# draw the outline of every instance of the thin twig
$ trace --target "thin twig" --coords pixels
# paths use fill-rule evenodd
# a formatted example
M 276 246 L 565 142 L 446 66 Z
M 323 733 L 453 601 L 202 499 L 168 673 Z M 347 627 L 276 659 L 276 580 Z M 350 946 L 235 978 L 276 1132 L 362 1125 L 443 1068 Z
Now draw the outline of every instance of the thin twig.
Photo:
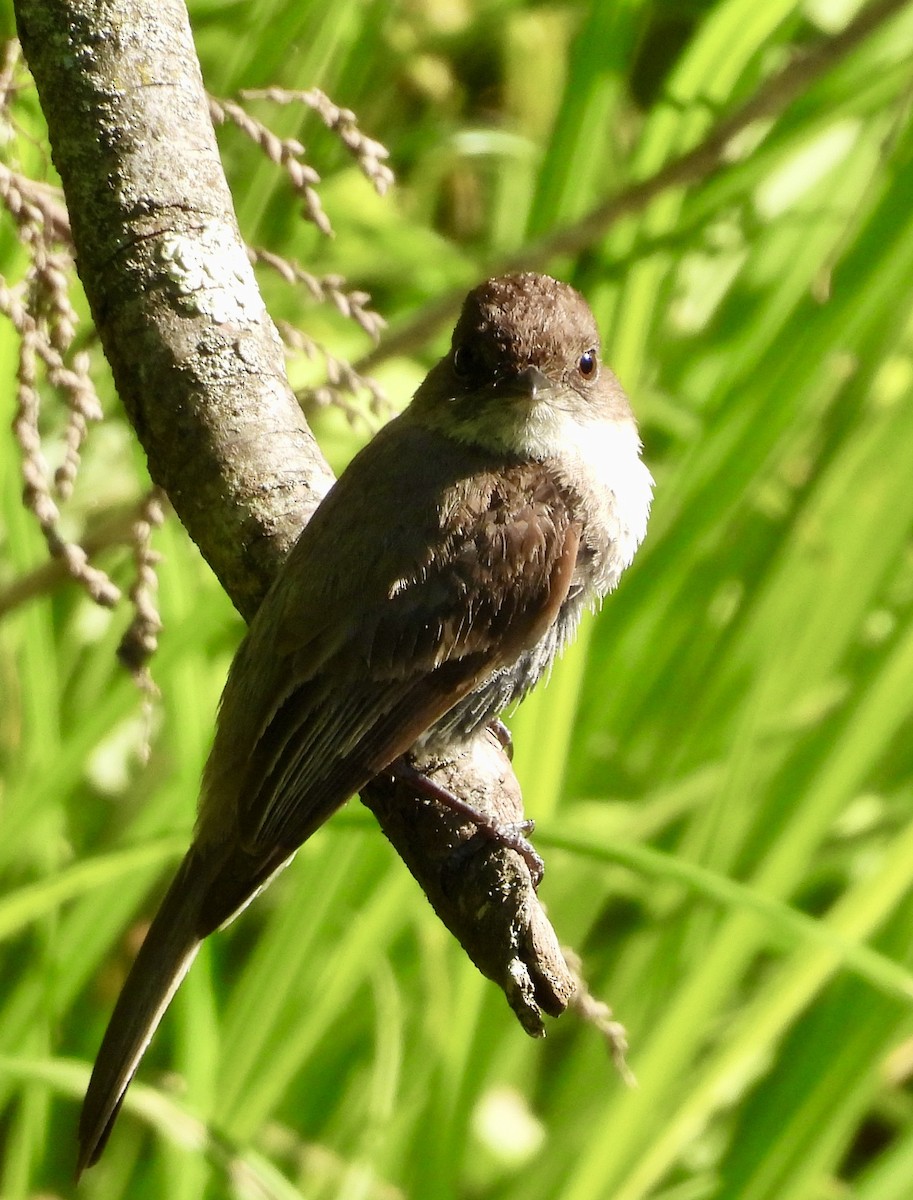
M 39 399 L 36 384 L 36 370 L 41 340 L 33 321 L 21 330 L 17 384 L 17 409 L 13 424 L 14 435 L 21 448 L 24 502 L 37 519 L 51 554 L 62 561 L 68 573 L 83 585 L 93 600 L 103 607 L 114 607 L 120 597 L 120 591 L 104 572 L 90 564 L 84 548 L 65 539 L 59 531 L 59 511 L 51 495 L 38 426 Z
M 351 422 L 364 418 L 364 412 L 348 400 L 346 394 L 354 396 L 364 391 L 369 394 L 369 410 L 378 418 L 390 413 L 387 395 L 374 378 L 359 375 L 349 363 L 332 355 L 323 345 L 286 321 L 278 320 L 277 326 L 284 343 L 292 350 L 312 360 L 320 358 L 325 366 L 326 382 L 315 387 L 306 387 L 296 391 L 297 398 L 303 406 L 310 403 L 320 407 L 334 406 L 340 408 Z
M 326 236 L 332 236 L 332 227 L 314 187 L 320 182 L 320 176 L 312 167 L 302 161 L 304 147 L 296 139 L 280 138 L 265 125 L 248 114 L 244 108 L 230 100 L 219 100 L 209 95 L 210 114 L 214 123 L 219 125 L 229 120 L 264 151 L 269 159 L 283 168 L 295 190 L 304 200 L 305 215 Z
M 117 653 L 120 661 L 131 673 L 141 689 L 150 695 L 157 694 L 148 671 L 148 663 L 157 648 L 162 622 L 154 600 L 158 587 L 156 568 L 161 556 L 151 548 L 152 532 L 163 524 L 164 517 L 163 506 L 165 498 L 162 489 L 154 486 L 144 499 L 131 531 L 135 569 L 135 578 L 128 595 L 134 609 L 134 616 L 119 645 Z
M 0 199 L 14 217 L 23 204 L 27 204 L 41 216 L 47 238 L 51 241 L 69 246 L 72 240 L 68 215 L 59 188 L 29 178 L 11 169 L 0 161 Z
M 616 1020 L 609 1005 L 593 996 L 582 972 L 582 964 L 578 954 L 570 947 L 561 947 L 575 984 L 575 989 L 569 1003 L 569 1008 L 574 1011 L 586 1022 L 594 1027 L 602 1035 L 616 1070 L 626 1085 L 633 1088 L 637 1086 L 637 1080 L 627 1061 L 628 1041 L 626 1028 Z
M 14 580 L 0 592 L 0 620 L 23 605 L 48 594 L 69 578 L 69 573 L 61 560 L 52 558 L 42 562 L 39 566 Z M 91 559 L 112 548 L 131 544 L 135 525 L 142 505 L 132 504 L 108 512 L 87 529 L 80 537 L 80 545 Z
M 371 299 L 368 293 L 361 291 L 345 291 L 344 280 L 340 275 L 315 276 L 303 268 L 295 261 L 265 249 L 248 247 L 248 256 L 253 263 L 268 266 L 291 284 L 302 283 L 316 301 L 332 303 L 342 315 L 353 320 L 377 343 L 381 332 L 386 323 L 381 315 L 367 307 Z
M 53 498 L 39 430 L 40 397 L 37 380 L 38 362 L 43 364 L 49 383 L 61 393 L 70 413 L 64 437 L 64 459 L 54 476 L 57 495 L 65 500 L 72 491 L 89 422 L 100 419 L 101 407 L 89 370 L 89 355 L 79 352 L 66 362 L 80 320 L 70 299 L 69 287 L 73 272 L 69 224 L 64 210 L 53 193 L 0 164 L 0 201 L 11 215 L 19 239 L 27 249 L 30 260 L 24 281 L 15 290 L 0 278 L 0 308 L 20 335 L 17 404 L 13 430 L 22 452 L 23 500 L 38 521 L 51 554 L 62 562 L 71 576 L 82 583 L 95 602 L 111 608 L 121 594 L 105 573 L 91 566 L 84 548 L 67 540 L 59 530 L 59 512 Z M 8 47 L 0 71 L 0 92 L 5 106 L 9 99 L 18 58 Z
M 354 157 L 363 173 L 370 181 L 379 195 L 384 195 L 394 182 L 394 174 L 385 161 L 389 156 L 389 152 L 383 144 L 367 136 L 359 129 L 356 114 L 348 109 L 337 106 L 320 89 L 290 90 L 274 86 L 266 89 L 246 89 L 240 93 L 246 99 L 264 99 L 283 105 L 301 103 L 312 109 L 330 130 L 336 133 L 349 153 Z

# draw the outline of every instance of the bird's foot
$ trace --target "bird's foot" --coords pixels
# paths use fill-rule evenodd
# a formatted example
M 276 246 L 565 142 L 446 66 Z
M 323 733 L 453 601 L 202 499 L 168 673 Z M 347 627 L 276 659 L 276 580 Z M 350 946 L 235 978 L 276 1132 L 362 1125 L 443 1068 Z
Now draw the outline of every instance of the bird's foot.
M 390 769 L 394 777 L 414 788 L 417 794 L 434 801 L 472 822 L 480 835 L 501 846 L 513 850 L 523 858 L 529 869 L 534 889 L 538 888 L 544 873 L 544 862 L 525 836 L 534 830 L 534 822 L 530 820 L 509 824 L 501 823 L 479 810 L 421 772 L 404 757 L 394 763 Z

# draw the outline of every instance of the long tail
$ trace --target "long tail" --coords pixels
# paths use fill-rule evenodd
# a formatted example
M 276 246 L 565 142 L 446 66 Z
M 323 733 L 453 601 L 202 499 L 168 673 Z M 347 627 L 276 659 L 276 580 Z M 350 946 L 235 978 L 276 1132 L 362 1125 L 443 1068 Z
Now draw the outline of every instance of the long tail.
M 132 1077 L 172 997 L 194 959 L 202 939 L 200 931 L 200 907 L 213 878 L 210 872 L 202 869 L 193 848 L 184 859 L 150 927 L 118 999 L 98 1053 L 80 1117 L 77 1175 L 97 1160 L 103 1150 Z
M 163 1014 L 192 963 L 204 938 L 233 919 L 292 857 L 294 852 L 281 847 L 263 855 L 250 856 L 236 845 L 211 845 L 203 848 L 196 842 L 186 854 L 153 920 L 118 999 L 96 1059 L 80 1117 L 77 1175 L 97 1161 L 105 1146 L 131 1080 Z

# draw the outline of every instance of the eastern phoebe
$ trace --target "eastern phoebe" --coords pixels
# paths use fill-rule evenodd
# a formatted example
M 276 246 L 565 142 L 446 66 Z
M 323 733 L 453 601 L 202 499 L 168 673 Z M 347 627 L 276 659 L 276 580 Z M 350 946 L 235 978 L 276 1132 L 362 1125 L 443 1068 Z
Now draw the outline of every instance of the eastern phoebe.
M 581 614 L 613 589 L 644 535 L 653 490 L 630 405 L 616 378 L 599 359 L 599 335 L 587 303 L 574 289 L 545 275 L 519 274 L 490 280 L 469 293 L 454 331 L 450 352 L 431 370 L 409 407 L 356 456 L 309 521 L 258 612 L 234 660 L 223 695 L 214 743 L 204 774 L 196 835 L 156 915 L 118 1000 L 98 1055 L 81 1116 L 79 1171 L 98 1159 L 144 1049 L 204 938 L 234 917 L 330 815 L 380 771 L 406 769 L 409 751 L 442 752 L 465 743 L 532 687 L 575 633 Z

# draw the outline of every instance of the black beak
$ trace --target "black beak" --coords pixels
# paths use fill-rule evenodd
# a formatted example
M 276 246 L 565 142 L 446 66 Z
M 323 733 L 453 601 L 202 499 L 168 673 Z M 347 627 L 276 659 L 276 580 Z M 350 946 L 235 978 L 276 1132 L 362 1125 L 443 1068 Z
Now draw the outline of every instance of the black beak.
M 530 364 L 517 374 L 515 381 L 518 390 L 527 395 L 530 400 L 536 400 L 542 392 L 551 390 L 553 386 L 549 378 L 534 365 Z

